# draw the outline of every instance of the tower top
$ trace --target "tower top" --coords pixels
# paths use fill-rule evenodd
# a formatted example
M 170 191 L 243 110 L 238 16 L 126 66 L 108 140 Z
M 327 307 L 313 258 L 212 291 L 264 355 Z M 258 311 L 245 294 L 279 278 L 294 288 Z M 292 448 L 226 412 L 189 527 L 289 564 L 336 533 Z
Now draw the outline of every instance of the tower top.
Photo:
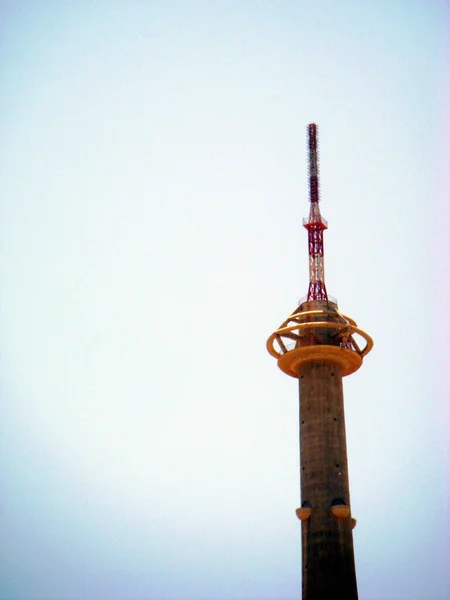
M 319 172 L 317 138 L 317 126 L 314 122 L 308 125 L 308 137 L 309 165 L 309 179 L 310 203 L 319 203 L 319 178 L 318 180 Z
M 311 122 L 308 127 L 309 182 L 310 213 L 308 218 L 303 220 L 303 224 L 308 231 L 309 265 L 309 271 L 310 279 L 307 300 L 328 300 L 328 296 L 325 284 L 324 275 L 324 255 L 323 232 L 328 226 L 327 222 L 321 215 L 319 205 L 319 172 L 317 125 Z
M 336 300 L 328 296 L 324 281 L 323 244 L 323 233 L 327 226 L 326 220 L 321 216 L 319 206 L 319 178 L 317 125 L 311 122 L 308 126 L 307 145 L 309 160 L 310 215 L 302 221 L 308 232 L 309 262 L 310 281 L 306 301 L 300 300 L 299 305 L 267 340 L 267 348 L 270 354 L 275 357 L 281 370 L 292 377 L 298 378 L 300 365 L 312 362 L 328 362 L 340 366 L 342 375 L 349 375 L 361 366 L 363 358 L 372 348 L 373 342 L 369 335 L 357 327 L 355 321 L 339 312 Z

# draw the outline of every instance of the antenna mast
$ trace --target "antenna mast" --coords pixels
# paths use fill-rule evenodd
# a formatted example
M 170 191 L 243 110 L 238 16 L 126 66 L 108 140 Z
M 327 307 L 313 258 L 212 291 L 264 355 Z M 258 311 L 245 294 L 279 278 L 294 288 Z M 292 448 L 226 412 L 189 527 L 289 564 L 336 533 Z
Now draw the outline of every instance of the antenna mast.
M 319 172 L 317 138 L 317 125 L 314 123 L 308 125 L 309 176 L 310 213 L 308 218 L 303 219 L 303 225 L 308 231 L 309 263 L 309 271 L 310 279 L 307 297 L 307 301 L 316 300 L 328 300 L 324 277 L 324 254 L 323 231 L 328 228 L 327 222 L 321 215 L 319 205 Z

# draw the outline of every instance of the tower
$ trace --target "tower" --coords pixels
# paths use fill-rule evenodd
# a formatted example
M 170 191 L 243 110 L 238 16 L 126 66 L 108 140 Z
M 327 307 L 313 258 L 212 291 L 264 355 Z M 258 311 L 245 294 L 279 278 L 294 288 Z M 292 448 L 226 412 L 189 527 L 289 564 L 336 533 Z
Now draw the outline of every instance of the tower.
M 307 295 L 292 313 L 268 339 L 267 348 L 283 372 L 299 380 L 299 407 L 301 506 L 295 511 L 301 522 L 302 538 L 302 600 L 325 600 L 337 598 L 356 600 L 358 596 L 356 580 L 352 530 L 356 523 L 351 514 L 346 441 L 342 378 L 353 373 L 361 366 L 364 356 L 371 350 L 373 343 L 369 335 L 357 327 L 355 321 L 339 312 L 336 299 L 328 295 L 325 284 L 323 232 L 329 227 L 320 212 L 318 171 L 317 126 L 313 123 L 308 126 L 309 179 L 310 213 L 303 223 L 308 232 L 309 266 L 309 286 Z

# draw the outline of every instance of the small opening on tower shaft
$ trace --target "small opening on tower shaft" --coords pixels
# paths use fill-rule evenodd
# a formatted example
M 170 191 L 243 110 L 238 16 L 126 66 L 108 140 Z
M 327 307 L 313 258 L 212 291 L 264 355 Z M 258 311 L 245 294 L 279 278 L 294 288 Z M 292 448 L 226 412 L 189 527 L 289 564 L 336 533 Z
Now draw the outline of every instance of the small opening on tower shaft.
M 336 506 L 345 506 L 346 504 L 346 502 L 341 498 L 335 498 L 331 503 L 331 507 Z

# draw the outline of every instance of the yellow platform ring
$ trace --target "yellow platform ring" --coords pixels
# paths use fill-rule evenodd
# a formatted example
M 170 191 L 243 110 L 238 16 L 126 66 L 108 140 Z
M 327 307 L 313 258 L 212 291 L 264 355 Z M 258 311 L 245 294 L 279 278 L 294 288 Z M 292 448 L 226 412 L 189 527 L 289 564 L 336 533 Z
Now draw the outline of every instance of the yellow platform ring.
M 362 358 L 357 352 L 339 347 L 327 345 L 319 345 L 315 346 L 309 346 L 296 348 L 282 355 L 278 359 L 278 367 L 285 373 L 298 379 L 300 366 L 309 362 L 328 362 L 339 365 L 343 377 L 349 375 L 355 372 L 362 365 Z
M 292 315 L 268 338 L 266 346 L 270 354 L 277 359 L 279 368 L 288 375 L 297 378 L 300 366 L 308 362 L 329 362 L 339 365 L 343 376 L 348 375 L 356 371 L 362 365 L 362 359 L 373 347 L 372 338 L 365 332 L 357 327 L 355 321 L 336 312 L 317 310 Z M 311 328 L 327 328 L 336 330 L 343 340 L 352 340 L 354 348 L 343 345 L 314 344 L 306 346 L 299 346 L 288 350 L 285 343 L 291 344 L 292 339 L 297 338 L 302 330 Z M 330 316 L 341 318 L 339 321 L 317 321 L 309 320 L 302 323 L 303 318 L 317 317 L 322 318 Z M 353 338 L 353 334 L 357 334 L 363 338 L 365 342 L 364 348 L 360 349 Z M 277 350 L 273 344 L 277 341 L 281 351 Z

